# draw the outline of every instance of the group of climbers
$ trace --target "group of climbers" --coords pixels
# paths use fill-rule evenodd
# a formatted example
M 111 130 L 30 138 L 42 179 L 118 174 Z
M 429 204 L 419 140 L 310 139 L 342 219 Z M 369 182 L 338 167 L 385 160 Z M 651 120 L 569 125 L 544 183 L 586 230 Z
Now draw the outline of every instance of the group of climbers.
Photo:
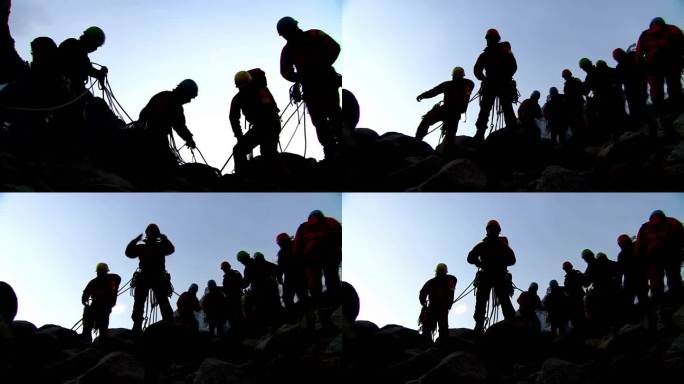
M 83 143 L 95 128 L 86 128 L 90 105 L 105 101 L 91 95 L 86 86 L 90 78 L 96 79 L 103 89 L 107 87 L 105 81 L 108 71 L 107 67 L 95 68 L 87 56 L 105 43 L 105 35 L 101 28 L 91 27 L 85 30 L 79 39 L 68 39 L 58 46 L 48 37 L 39 37 L 32 42 L 33 62 L 29 66 L 17 54 L 8 26 L 10 1 L 3 0 L 0 7 L 2 27 L 0 31 L 0 83 L 10 83 L 0 94 L 2 107 L 14 111 L 27 106 L 48 111 L 41 116 L 43 124 L 55 114 L 58 124 L 77 128 L 68 140 Z M 333 66 L 340 53 L 340 45 L 323 31 L 315 29 L 303 31 L 293 17 L 284 17 L 277 22 L 277 33 L 287 41 L 280 55 L 280 72 L 283 78 L 294 83 L 300 98 L 309 114 L 327 159 L 339 152 L 339 146 L 350 141 L 350 135 L 342 129 L 342 113 L 338 91 L 341 86 L 341 77 Z M 234 150 L 236 173 L 244 169 L 248 154 L 259 144 L 263 158 L 273 159 L 277 153 L 281 124 L 278 106 L 267 86 L 266 75 L 260 68 L 237 72 L 234 78 L 238 91 L 230 105 L 229 120 L 237 141 Z M 198 95 L 198 84 L 191 79 L 184 79 L 173 90 L 156 93 L 141 111 L 137 122 L 132 125 L 138 133 L 135 144 L 140 148 L 141 164 L 152 170 L 173 168 L 180 161 L 171 132 L 176 132 L 190 149 L 196 149 L 196 143 L 186 123 L 183 107 Z M 240 124 L 242 114 L 253 128 L 244 134 Z M 26 121 L 29 117 L 21 113 L 18 121 Z M 50 106 L 68 104 L 53 111 Z
M 647 123 L 651 136 L 657 135 L 658 121 L 666 134 L 670 134 L 673 120 L 682 109 L 681 73 L 684 66 L 684 36 L 678 27 L 666 24 L 662 17 L 652 19 L 648 29 L 641 34 L 634 50 L 615 49 L 612 55 L 617 64 L 616 68 L 609 67 L 605 60 L 598 60 L 595 65 L 589 58 L 581 58 L 578 66 L 587 74 L 583 81 L 574 76 L 569 68 L 562 71 L 564 81 L 563 94 L 555 87 L 551 87 L 544 107 L 539 106 L 540 92 L 535 90 L 530 97 L 521 103 L 517 120 L 511 104 L 516 103 L 518 94 L 513 77 L 517 70 L 517 64 L 509 42 L 502 42 L 498 30 L 490 29 L 485 36 L 487 46 L 474 65 L 474 76 L 482 82 L 478 95 L 480 99 L 480 110 L 476 124 L 475 140 L 482 142 L 488 125 L 489 117 L 497 98 L 499 102 L 495 112 L 502 113 L 506 128 L 518 127 L 523 134 L 533 139 L 540 139 L 542 132 L 537 120 L 546 119 L 546 128 L 552 140 L 557 143 L 566 143 L 569 131 L 576 142 L 584 145 L 597 143 L 620 135 L 624 126 L 637 130 Z M 418 101 L 444 93 L 443 105 L 437 105 L 424 116 L 416 133 L 418 140 L 425 137 L 429 126 L 441 121 L 445 145 L 452 143 L 461 114 L 466 111 L 473 89 L 473 82 L 465 78 L 462 68 L 455 67 L 452 81 L 446 82 L 418 96 Z M 649 113 L 647 105 L 649 91 L 654 113 Z M 664 102 L 664 85 L 668 88 L 668 103 Z M 625 99 L 629 113 L 625 109 Z
M 610 260 L 605 253 L 585 249 L 580 254 L 587 266 L 584 272 L 577 270 L 569 260 L 561 264 L 565 274 L 562 286 L 557 280 L 551 280 L 546 295 L 541 299 L 538 293 L 538 284 L 534 282 L 518 296 L 519 310 L 515 312 L 510 300 L 514 292 L 514 286 L 507 267 L 515 264 L 515 256 L 506 238 L 500 235 L 501 227 L 492 219 L 486 226 L 487 236 L 468 255 L 467 261 L 479 268 L 473 283 L 476 294 L 475 316 L 475 334 L 482 334 L 488 316 L 486 309 L 493 288 L 495 302 L 488 305 L 500 305 L 505 319 L 527 329 L 540 331 L 542 325 L 536 312 L 545 311 L 552 335 L 564 335 L 570 324 L 575 332 L 594 335 L 628 322 L 646 321 L 650 329 L 655 329 L 659 313 L 666 326 L 671 314 L 666 308 L 676 308 L 684 299 L 681 270 L 684 259 L 684 227 L 680 221 L 672 217 L 667 217 L 663 211 L 657 210 L 650 215 L 649 220 L 640 227 L 635 239 L 623 233 L 616 240 L 620 250 L 616 261 Z M 447 274 L 447 264 L 439 263 L 435 277 L 424 284 L 418 298 L 423 308 L 420 319 L 423 335 L 430 340 L 438 325 L 440 338 L 448 335 L 448 312 L 454 302 L 456 277 Z M 664 287 L 665 278 L 668 286 L 666 294 Z
M 246 250 L 238 252 L 235 259 L 244 266 L 244 274 L 233 268 L 227 260 L 219 264 L 224 276 L 220 287 L 215 280 L 209 280 L 204 295 L 198 299 L 199 286 L 194 283 L 177 299 L 177 314 L 175 318 L 169 300 L 174 291 L 170 275 L 165 268 L 165 257 L 174 253 L 174 246 L 155 224 L 149 224 L 144 233 L 131 240 L 125 251 L 126 257 L 139 259 L 139 265 L 130 282 L 134 297 L 132 320 L 134 333 L 141 334 L 145 320 L 145 306 L 150 289 L 154 296 L 153 303 L 159 307 L 163 320 L 197 331 L 199 324 L 195 313 L 201 311 L 212 335 L 224 335 L 224 323 L 228 322 L 233 333 L 238 335 L 259 334 L 274 330 L 284 322 L 296 322 L 305 317 L 307 327 L 314 329 L 316 309 L 319 314 L 319 320 L 324 328 L 332 326 L 329 309 L 339 306 L 341 298 L 341 284 L 339 272 L 341 263 L 342 231 L 341 224 L 334 218 L 325 216 L 320 210 L 314 210 L 298 228 L 293 238 L 287 233 L 279 233 L 275 239 L 279 248 L 277 264 L 267 261 L 262 252 L 255 252 L 252 257 Z M 116 304 L 121 278 L 115 274 L 110 274 L 107 264 L 99 262 L 96 268 L 97 277 L 89 282 L 82 295 L 83 311 L 83 335 L 90 340 L 93 328 L 99 330 L 101 336 L 106 336 L 111 310 Z M 326 289 L 324 293 L 322 282 L 324 278 Z

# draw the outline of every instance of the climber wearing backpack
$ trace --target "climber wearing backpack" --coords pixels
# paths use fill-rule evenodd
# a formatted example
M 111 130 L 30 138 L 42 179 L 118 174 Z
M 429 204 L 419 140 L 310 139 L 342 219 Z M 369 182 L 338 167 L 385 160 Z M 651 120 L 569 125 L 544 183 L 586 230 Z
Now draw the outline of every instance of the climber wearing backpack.
M 421 305 L 424 309 L 421 321 L 422 335 L 427 339 L 431 341 L 433 332 L 439 327 L 439 338 L 443 341 L 448 335 L 449 330 L 448 323 L 448 313 L 453 304 L 455 288 L 458 280 L 455 276 L 448 274 L 447 264 L 440 263 L 436 266 L 435 273 L 435 277 L 427 281 L 423 286 L 419 294 L 419 300 Z
M 475 331 L 478 335 L 484 332 L 484 324 L 486 316 L 486 305 L 493 288 L 506 320 L 514 319 L 515 311 L 510 300 L 512 293 L 511 283 L 507 267 L 515 264 L 516 260 L 513 250 L 509 247 L 507 237 L 500 236 L 501 228 L 497 220 L 490 220 L 486 226 L 486 237 L 470 251 L 467 257 L 467 262 L 480 268 L 476 278 L 476 304 L 474 316 L 476 322 Z
M 426 98 L 431 98 L 444 93 L 444 99 L 442 104 L 437 104 L 424 116 L 416 131 L 416 138 L 421 140 L 427 135 L 429 126 L 441 121 L 443 122 L 444 142 L 446 146 L 453 143 L 461 116 L 467 109 L 474 86 L 473 81 L 465 78 L 464 68 L 460 67 L 455 67 L 452 71 L 452 80 L 441 83 L 432 89 L 422 93 L 415 100 L 420 101 Z
M 240 71 L 236 73 L 234 80 L 239 92 L 232 98 L 229 117 L 232 129 L 238 142 L 235 146 L 233 152 L 235 160 L 235 172 L 242 172 L 247 161 L 247 154 L 259 144 L 262 158 L 274 158 L 277 154 L 277 147 L 281 126 L 278 107 L 271 93 L 268 88 L 265 74 L 261 69 L 256 68 L 248 71 Z M 240 123 L 241 112 L 245 116 L 246 120 L 252 125 L 252 129 L 243 134 Z
M 108 265 L 105 263 L 98 263 L 96 267 L 97 276 L 88 283 L 83 292 L 81 300 L 84 306 L 83 319 L 83 327 L 82 334 L 88 341 L 92 341 L 92 331 L 95 327 L 99 332 L 100 337 L 106 337 L 108 333 L 109 318 L 112 308 L 116 305 L 118 291 L 121 280 L 120 276 L 116 274 L 110 274 Z M 89 305 L 88 300 L 91 300 Z
M 516 127 L 517 123 L 515 113 L 512 105 L 517 93 L 512 76 L 517 72 L 517 63 L 508 42 L 502 42 L 499 32 L 495 29 L 489 29 L 486 34 L 487 46 L 484 51 L 478 58 L 474 67 L 474 73 L 477 79 L 482 81 L 481 90 L 480 112 L 475 124 L 477 129 L 475 136 L 478 141 L 483 141 L 489 118 L 489 114 L 497 97 L 503 112 L 506 126 L 510 128 Z

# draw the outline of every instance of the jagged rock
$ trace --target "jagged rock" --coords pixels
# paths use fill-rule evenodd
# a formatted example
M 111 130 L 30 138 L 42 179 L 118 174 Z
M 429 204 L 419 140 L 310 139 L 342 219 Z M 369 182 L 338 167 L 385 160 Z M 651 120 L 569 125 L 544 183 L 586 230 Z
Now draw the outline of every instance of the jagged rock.
M 93 367 L 97 364 L 101 357 L 101 355 L 97 349 L 93 348 L 87 348 L 66 359 L 53 364 L 47 367 L 48 376 L 56 377 L 62 379 L 70 379 L 75 377 Z
M 552 192 L 583 191 L 587 189 L 586 182 L 586 177 L 578 172 L 574 171 L 556 165 L 552 165 L 544 169 L 540 178 L 536 182 L 535 191 Z
M 8 324 L 12 322 L 16 316 L 17 310 L 17 298 L 15 293 L 12 287 L 8 284 L 6 282 L 0 281 L 0 318 Z
M 435 367 L 420 377 L 420 384 L 440 384 L 448 382 L 469 383 L 483 383 L 487 382 L 489 376 L 486 368 L 480 360 L 470 353 L 458 351 L 451 354 L 446 357 Z
M 650 343 L 651 338 L 646 330 L 640 324 L 634 325 L 628 325 L 623 326 L 615 335 L 608 336 L 601 341 L 598 347 L 598 349 L 612 355 L 615 354 L 641 350 L 645 349 Z
M 581 366 L 570 363 L 566 361 L 554 358 L 550 358 L 545 361 L 537 377 L 536 384 L 577 384 L 584 383 L 582 368 Z
M 240 367 L 215 358 L 206 358 L 201 364 L 196 374 L 193 384 L 214 384 L 233 383 L 237 384 L 246 383 L 243 379 L 243 374 Z
M 452 161 L 445 165 L 434 175 L 411 191 L 421 192 L 438 191 L 480 191 L 486 189 L 488 183 L 488 179 L 484 171 L 471 161 L 466 159 L 461 159 Z
M 434 152 L 430 145 L 421 140 L 419 140 L 414 137 L 395 132 L 389 132 L 380 136 L 380 137 L 376 143 L 376 150 L 379 154 L 386 153 L 394 156 L 399 155 L 405 158 L 414 156 L 417 157 L 426 157 L 430 155 Z
M 367 128 L 356 128 L 353 133 L 353 137 L 357 147 L 361 149 L 366 149 L 371 147 L 379 140 L 380 136 L 377 132 L 371 129 Z
M 355 129 L 359 121 L 360 117 L 360 109 L 359 104 L 354 94 L 350 91 L 346 89 L 342 89 L 342 100 L 343 122 L 344 128 L 350 131 Z
M 426 158 L 412 157 L 405 160 L 411 164 L 406 167 L 390 174 L 386 178 L 382 183 L 382 188 L 391 191 L 402 191 L 419 184 L 427 179 L 428 176 L 436 174 L 443 167 L 445 163 L 444 159 L 436 155 L 431 155 Z
M 131 355 L 123 352 L 113 352 L 104 357 L 99 363 L 70 383 L 75 384 L 129 384 L 144 383 L 145 370 L 142 364 Z
M 299 324 L 287 324 L 282 326 L 273 333 L 273 335 L 268 335 L 261 339 L 255 348 L 257 352 L 272 355 L 287 351 L 292 352 L 299 350 L 303 347 L 304 331 Z
M 436 148 L 435 151 L 445 158 L 450 160 L 462 158 L 473 160 L 478 159 L 478 144 L 473 137 L 467 136 L 456 136 L 452 145 L 445 147 L 443 143 L 439 144 Z
M 416 379 L 438 365 L 448 354 L 447 350 L 432 347 L 414 356 L 407 360 L 394 365 L 389 368 L 389 371 L 393 377 L 402 382 L 414 379 Z
M 60 349 L 75 348 L 83 346 L 83 341 L 75 331 L 55 325 L 49 324 L 40 327 L 36 333 L 40 337 L 48 337 L 53 340 Z
M 684 306 L 681 306 L 673 315 L 672 320 L 672 324 L 679 329 L 679 330 L 684 331 Z

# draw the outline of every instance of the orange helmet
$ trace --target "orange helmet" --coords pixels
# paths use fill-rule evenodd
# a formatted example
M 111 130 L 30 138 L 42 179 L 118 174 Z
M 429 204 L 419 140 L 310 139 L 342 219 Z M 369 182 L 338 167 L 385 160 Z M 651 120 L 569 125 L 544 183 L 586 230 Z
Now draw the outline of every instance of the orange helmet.
M 501 39 L 499 32 L 496 29 L 492 28 L 486 31 L 485 39 L 489 40 L 492 39 L 498 42 L 498 41 L 502 40 Z
M 617 244 L 620 245 L 631 243 L 632 241 L 629 235 L 625 234 L 621 234 L 617 239 Z
M 291 238 L 289 234 L 285 233 L 281 233 L 277 235 L 276 239 L 276 243 L 280 245 L 281 244 L 287 241 L 291 240 Z
M 493 220 L 488 221 L 487 225 L 486 226 L 487 229 L 491 227 L 494 227 L 498 229 L 499 230 L 501 230 L 500 223 L 499 225 L 498 221 L 491 219 Z
M 572 269 L 573 267 L 573 266 L 570 261 L 565 261 L 562 265 L 562 269 L 565 270 Z
M 223 270 L 230 269 L 231 267 L 230 263 L 226 261 L 223 261 L 220 266 L 220 269 Z
M 562 72 L 562 76 L 565 80 L 565 78 L 570 77 L 572 76 L 572 72 L 568 69 L 564 69 Z

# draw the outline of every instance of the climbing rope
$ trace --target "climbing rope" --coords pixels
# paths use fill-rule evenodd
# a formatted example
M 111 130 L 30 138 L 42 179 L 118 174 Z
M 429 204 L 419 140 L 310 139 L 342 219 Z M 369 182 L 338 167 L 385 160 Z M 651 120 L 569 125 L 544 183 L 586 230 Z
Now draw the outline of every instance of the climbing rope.
M 8 110 L 24 112 L 52 112 L 66 107 L 71 105 L 75 103 L 86 95 L 94 87 L 95 83 L 94 83 L 77 97 L 70 101 L 60 105 L 51 107 L 39 108 L 21 107 L 0 105 L 0 109 L 4 109 Z

